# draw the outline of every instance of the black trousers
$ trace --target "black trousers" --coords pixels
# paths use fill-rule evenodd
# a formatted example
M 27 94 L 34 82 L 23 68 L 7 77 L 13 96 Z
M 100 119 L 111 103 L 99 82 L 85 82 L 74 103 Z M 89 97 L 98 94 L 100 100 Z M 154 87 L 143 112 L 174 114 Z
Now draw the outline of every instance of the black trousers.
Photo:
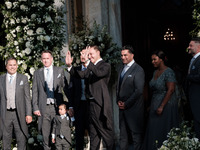
M 102 109 L 102 107 L 97 104 L 93 99 L 91 102 L 90 100 L 90 105 L 89 107 L 90 111 L 89 126 L 90 144 L 90 150 L 99 150 L 100 146 L 101 139 L 103 139 L 104 144 L 105 142 L 106 148 L 108 150 L 112 150 L 114 145 L 114 134 L 113 130 L 110 130 L 106 128 L 105 121 L 103 118 Z

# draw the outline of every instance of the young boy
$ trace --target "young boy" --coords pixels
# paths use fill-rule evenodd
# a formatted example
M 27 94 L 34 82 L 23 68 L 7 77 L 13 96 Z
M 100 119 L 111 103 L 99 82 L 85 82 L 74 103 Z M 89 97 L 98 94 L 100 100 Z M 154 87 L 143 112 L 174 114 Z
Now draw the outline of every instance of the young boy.
M 52 143 L 55 143 L 56 149 L 59 150 L 69 150 L 71 146 L 71 120 L 68 114 L 67 113 L 67 108 L 65 104 L 61 104 L 60 106 L 59 104 L 59 114 L 61 115 L 56 115 L 54 119 L 53 125 L 52 136 Z

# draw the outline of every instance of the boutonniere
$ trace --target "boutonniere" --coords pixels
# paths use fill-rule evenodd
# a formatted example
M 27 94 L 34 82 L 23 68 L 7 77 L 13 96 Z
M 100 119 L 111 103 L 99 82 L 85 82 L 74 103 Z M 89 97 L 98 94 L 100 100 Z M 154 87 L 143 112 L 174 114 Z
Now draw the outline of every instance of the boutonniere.
M 56 77 L 59 78 L 61 77 L 61 74 L 60 74 Z
M 128 75 L 128 77 L 132 77 L 132 75 Z
M 20 81 L 20 85 L 23 85 L 23 81 Z

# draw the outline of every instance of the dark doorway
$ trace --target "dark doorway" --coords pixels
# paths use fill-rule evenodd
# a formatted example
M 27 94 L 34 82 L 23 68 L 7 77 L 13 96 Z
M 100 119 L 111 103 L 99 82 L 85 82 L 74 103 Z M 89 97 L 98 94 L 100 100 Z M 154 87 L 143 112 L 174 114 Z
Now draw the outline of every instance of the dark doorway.
M 186 53 L 186 49 L 189 43 L 190 37 L 189 33 L 193 28 L 192 12 L 193 0 L 152 0 L 154 1 L 147 0 L 137 1 L 121 0 L 122 24 L 122 41 L 123 45 L 130 44 L 135 48 L 135 59 L 144 69 L 146 73 L 147 81 L 151 78 L 153 70 L 150 57 L 151 57 L 151 52 L 155 50 L 162 49 L 167 53 L 171 68 L 176 65 L 177 65 L 186 73 L 189 62 L 190 56 Z M 170 41 L 164 40 L 164 35 L 169 28 L 173 31 L 175 40 Z

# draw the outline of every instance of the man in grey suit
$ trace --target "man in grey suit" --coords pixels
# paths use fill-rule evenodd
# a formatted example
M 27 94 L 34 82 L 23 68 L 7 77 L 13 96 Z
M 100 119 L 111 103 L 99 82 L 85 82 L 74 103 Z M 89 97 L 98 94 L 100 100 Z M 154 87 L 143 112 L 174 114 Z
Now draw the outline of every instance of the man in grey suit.
M 45 150 L 47 150 L 51 149 L 51 140 L 50 136 L 51 132 L 52 124 L 53 119 L 58 111 L 58 107 L 63 101 L 63 94 L 62 92 L 64 87 L 64 91 L 67 84 L 66 79 L 64 75 L 64 69 L 60 67 L 52 66 L 53 60 L 52 52 L 48 50 L 46 50 L 42 52 L 41 57 L 42 62 L 44 66 L 34 72 L 33 80 L 32 97 L 33 110 L 35 115 L 38 116 L 38 129 L 40 134 L 42 134 L 43 138 L 43 146 Z
M 192 55 L 193 57 L 191 60 L 189 68 L 187 77 L 188 85 L 188 92 L 189 100 L 193 116 L 194 122 L 194 127 L 197 138 L 200 140 L 200 38 L 195 38 L 191 40 L 188 47 L 188 53 Z
M 132 141 L 133 143 L 134 150 L 140 150 L 142 146 L 144 126 L 144 109 L 143 92 L 145 79 L 145 75 L 143 70 L 142 67 L 137 64 L 134 60 L 134 52 L 132 47 L 130 46 L 124 46 L 121 51 L 121 58 L 124 65 L 120 70 L 118 79 L 117 92 L 117 104 L 119 108 L 119 116 L 120 138 L 120 150 L 127 150 L 129 145 L 129 141 Z M 131 140 L 128 138 L 131 137 Z
M 6 150 L 10 150 L 11 148 L 11 144 L 13 132 L 14 129 L 17 143 L 17 148 L 20 150 L 26 150 L 26 144 L 28 136 L 28 128 L 27 124 L 31 123 L 32 121 L 32 111 L 30 93 L 30 87 L 28 82 L 28 78 L 24 75 L 17 73 L 17 69 L 18 67 L 17 60 L 13 57 L 11 57 L 6 60 L 6 65 L 7 73 L 0 76 L 0 86 L 1 84 L 0 93 L 0 106 L 1 112 L 0 110 L 1 126 L 3 134 L 3 149 Z

